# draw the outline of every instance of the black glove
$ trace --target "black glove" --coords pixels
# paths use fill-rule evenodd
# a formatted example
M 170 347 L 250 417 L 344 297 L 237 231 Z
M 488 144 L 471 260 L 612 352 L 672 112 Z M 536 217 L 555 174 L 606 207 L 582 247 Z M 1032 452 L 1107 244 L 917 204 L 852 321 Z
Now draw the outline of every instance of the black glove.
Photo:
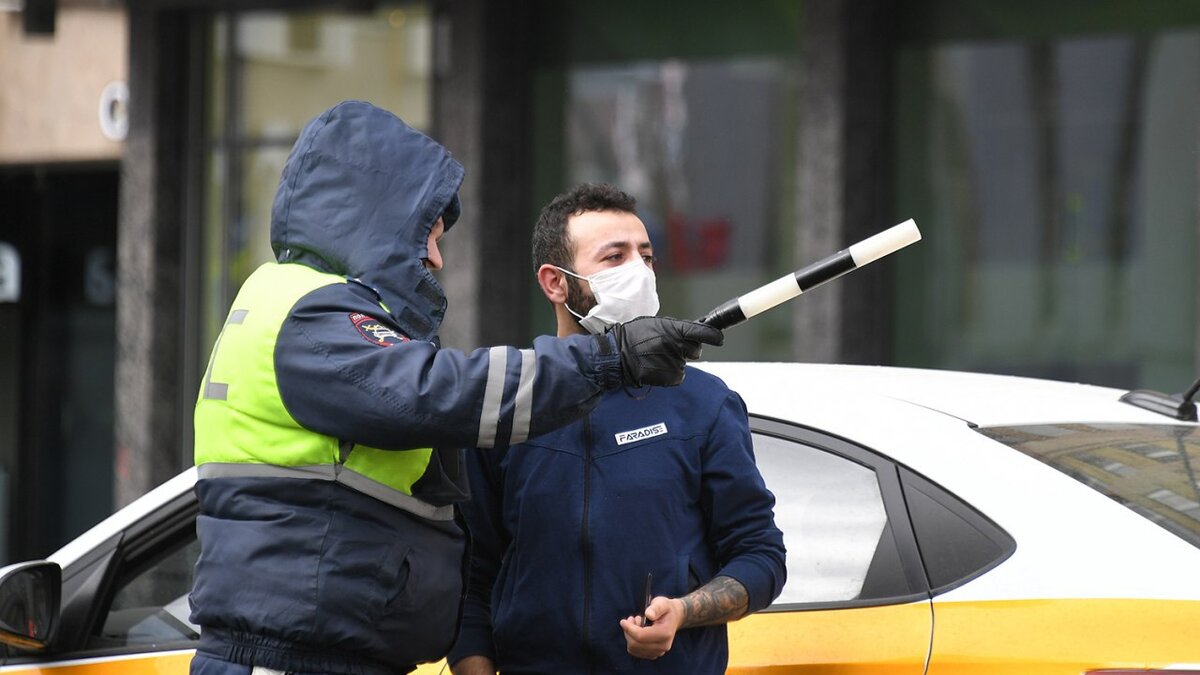
M 683 381 L 685 359 L 698 359 L 702 351 L 702 343 L 717 346 L 723 345 L 723 333 L 715 328 L 698 322 L 662 317 L 640 317 L 622 324 L 617 324 L 610 329 L 614 335 L 621 358 L 623 381 L 626 385 L 637 387 L 646 385 L 669 386 L 677 385 Z

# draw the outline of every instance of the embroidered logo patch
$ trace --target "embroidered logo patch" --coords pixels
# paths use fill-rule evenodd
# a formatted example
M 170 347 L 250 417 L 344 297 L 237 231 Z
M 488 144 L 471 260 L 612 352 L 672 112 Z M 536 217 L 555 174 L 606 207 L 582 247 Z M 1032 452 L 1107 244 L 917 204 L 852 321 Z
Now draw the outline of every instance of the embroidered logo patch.
M 385 326 L 379 321 L 368 315 L 355 312 L 348 315 L 351 321 L 362 337 L 373 344 L 384 347 L 409 341 L 406 337 Z
M 620 432 L 614 435 L 618 445 L 623 445 L 662 435 L 667 433 L 667 428 L 664 422 L 658 424 L 634 430 Z

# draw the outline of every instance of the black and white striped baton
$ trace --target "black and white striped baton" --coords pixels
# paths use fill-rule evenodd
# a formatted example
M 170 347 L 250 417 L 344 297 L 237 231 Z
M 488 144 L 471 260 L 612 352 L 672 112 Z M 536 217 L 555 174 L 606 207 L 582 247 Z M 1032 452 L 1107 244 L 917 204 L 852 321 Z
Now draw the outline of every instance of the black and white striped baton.
M 909 219 L 799 270 L 724 303 L 711 311 L 698 321 L 723 330 L 741 323 L 762 312 L 896 251 L 921 239 L 920 233 L 914 221 Z

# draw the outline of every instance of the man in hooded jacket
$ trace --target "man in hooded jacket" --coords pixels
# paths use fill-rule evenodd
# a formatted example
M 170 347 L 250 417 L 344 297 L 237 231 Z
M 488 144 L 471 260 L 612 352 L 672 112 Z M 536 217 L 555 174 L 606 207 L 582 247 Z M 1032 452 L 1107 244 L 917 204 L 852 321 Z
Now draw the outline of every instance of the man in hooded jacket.
M 467 497 L 460 447 L 502 447 L 544 433 L 586 414 L 613 388 L 646 384 L 674 385 L 682 381 L 684 359 L 698 357 L 702 344 L 721 344 L 721 332 L 699 323 L 640 317 L 599 335 L 537 339 L 531 349 L 496 347 L 466 353 L 439 347 L 436 334 L 446 308 L 445 294 L 431 272 L 443 266 L 437 240 L 457 220 L 463 168 L 446 149 L 387 112 L 361 101 L 339 103 L 310 122 L 300 134 L 285 165 L 272 212 L 271 240 L 277 261 L 256 269 L 240 290 L 212 352 L 195 410 L 195 453 L 201 553 L 195 569 L 191 620 L 203 630 L 191 671 L 197 675 L 287 672 L 374 675 L 409 672 L 419 663 L 442 658 L 454 640 L 461 603 L 464 537 L 455 520 L 455 504 Z

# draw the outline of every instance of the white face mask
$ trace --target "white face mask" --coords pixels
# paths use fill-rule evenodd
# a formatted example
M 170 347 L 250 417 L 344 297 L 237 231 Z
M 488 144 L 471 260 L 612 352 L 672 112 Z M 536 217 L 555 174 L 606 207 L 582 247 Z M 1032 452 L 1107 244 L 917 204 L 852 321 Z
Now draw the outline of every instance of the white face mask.
M 580 324 L 591 333 L 600 334 L 615 323 L 622 323 L 641 316 L 655 316 L 660 308 L 656 288 L 656 280 L 653 270 L 639 257 L 627 263 L 584 277 L 560 267 L 555 268 L 571 276 L 588 282 L 596 303 L 586 316 L 581 316 L 568 305 L 564 305 L 570 313 L 580 319 Z

